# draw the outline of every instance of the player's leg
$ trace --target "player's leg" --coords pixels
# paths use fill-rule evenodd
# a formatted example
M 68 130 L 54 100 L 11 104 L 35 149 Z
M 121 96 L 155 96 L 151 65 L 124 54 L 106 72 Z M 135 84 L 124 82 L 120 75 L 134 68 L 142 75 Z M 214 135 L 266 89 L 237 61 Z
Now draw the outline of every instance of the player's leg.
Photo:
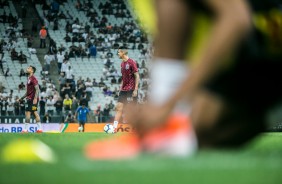
M 82 125 L 81 123 L 82 128 L 82 132 L 86 131 L 85 130 L 85 121 L 82 121 Z
M 115 109 L 116 111 L 115 117 L 114 119 L 114 123 L 113 125 L 115 130 L 117 129 L 118 125 L 118 124 L 120 121 L 122 116 L 124 104 L 122 102 L 118 102 Z
M 120 121 L 123 113 L 124 105 L 125 104 L 127 100 L 128 94 L 126 91 L 120 91 L 118 101 L 115 108 L 116 112 L 114 119 L 113 127 L 114 127 L 116 133 L 117 127 L 118 129 L 118 124 Z
M 190 18 L 188 2 L 180 0 L 157 0 L 155 5 L 158 19 L 158 31 L 155 40 L 155 56 L 151 72 L 151 86 L 149 89 L 149 102 L 155 106 L 163 106 L 174 94 L 184 81 L 189 74 L 189 68 L 185 60 L 185 56 L 189 32 L 189 20 Z M 194 131 L 189 118 L 190 108 L 184 99 L 175 103 L 177 104 L 173 109 L 172 113 L 166 115 L 169 117 L 163 121 L 152 129 L 144 133 L 142 143 L 144 145 L 148 148 L 148 152 L 157 152 L 159 151 L 165 154 L 186 156 L 194 153 L 197 148 L 197 142 L 195 136 Z
M 28 132 L 28 130 L 30 122 L 30 116 L 31 112 L 30 111 L 26 111 L 25 114 L 25 121 L 24 128 L 22 132 L 24 133 Z
M 81 130 L 82 126 L 82 124 L 80 120 L 79 121 L 79 125 L 78 132 L 79 132 L 83 131 Z
M 157 0 L 155 4 L 155 8 L 157 13 L 158 21 L 157 25 L 159 30 L 156 35 L 155 42 L 155 47 L 154 62 L 152 63 L 151 78 L 151 84 L 149 99 L 150 102 L 156 105 L 161 105 L 165 103 L 173 95 L 175 91 L 182 83 L 185 78 L 188 74 L 188 67 L 185 60 L 185 54 L 187 46 L 188 37 L 189 33 L 189 28 L 188 24 L 189 20 L 189 9 L 187 1 L 177 0 L 172 1 L 170 0 Z M 170 25 L 173 23 L 173 26 Z
M 34 114 L 37 125 L 38 128 L 36 132 L 38 133 L 42 133 L 43 131 L 42 130 L 42 126 L 40 117 L 37 111 L 34 111 L 33 114 Z
M 42 129 L 41 120 L 37 110 L 38 101 L 36 104 L 33 104 L 33 101 L 29 102 L 31 103 L 31 111 L 33 114 L 35 118 L 37 125 L 38 128 L 36 132 L 38 133 L 42 133 Z
M 24 128 L 22 132 L 28 132 L 28 130 L 30 122 L 30 118 L 32 110 L 32 101 L 27 99 L 26 103 L 25 114 L 25 123 Z

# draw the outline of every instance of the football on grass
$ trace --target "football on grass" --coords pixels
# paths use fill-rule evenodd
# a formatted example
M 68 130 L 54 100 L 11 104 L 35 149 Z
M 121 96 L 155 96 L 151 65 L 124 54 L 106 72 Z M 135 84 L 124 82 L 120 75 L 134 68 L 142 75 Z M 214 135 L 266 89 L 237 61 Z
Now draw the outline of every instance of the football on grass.
M 110 134 L 114 133 L 114 129 L 113 125 L 109 124 L 106 124 L 104 127 L 104 131 L 109 134 Z
M 82 132 L 83 131 L 83 127 L 79 126 L 78 129 L 79 132 Z

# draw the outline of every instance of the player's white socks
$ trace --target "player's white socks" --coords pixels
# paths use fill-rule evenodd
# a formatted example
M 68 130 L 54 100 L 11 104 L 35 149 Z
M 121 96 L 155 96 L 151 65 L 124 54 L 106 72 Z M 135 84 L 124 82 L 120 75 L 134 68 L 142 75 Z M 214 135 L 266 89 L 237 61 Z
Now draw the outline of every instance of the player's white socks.
M 118 121 L 114 121 L 113 126 L 115 129 L 118 127 Z
M 24 131 L 28 131 L 29 123 L 25 123 L 24 126 Z
M 150 102 L 156 105 L 161 106 L 167 102 L 174 94 L 176 91 L 182 84 L 186 77 L 190 74 L 189 67 L 184 61 L 169 59 L 161 58 L 157 58 L 153 64 L 152 62 L 151 79 L 151 88 L 149 88 L 149 98 Z M 163 154 L 178 156 L 185 156 L 190 155 L 196 151 L 197 147 L 197 140 L 193 129 L 191 128 L 188 134 L 184 133 L 177 134 L 167 140 L 165 144 L 161 145 L 161 150 Z M 180 113 L 188 117 L 191 110 L 191 106 L 184 100 L 179 100 L 177 104 L 173 109 L 174 113 Z
M 41 122 L 37 122 L 38 130 L 42 130 L 42 126 Z
M 152 64 L 152 69 L 150 74 L 151 76 L 151 86 L 149 90 L 149 100 L 156 105 L 161 105 L 165 103 L 176 91 L 177 88 L 181 85 L 183 81 L 189 73 L 188 67 L 186 63 L 184 61 L 171 59 L 161 58 L 156 58 L 154 62 Z M 187 113 L 187 110 L 190 108 L 186 106 L 188 105 L 182 105 L 185 103 L 177 104 L 177 108 L 181 109 Z

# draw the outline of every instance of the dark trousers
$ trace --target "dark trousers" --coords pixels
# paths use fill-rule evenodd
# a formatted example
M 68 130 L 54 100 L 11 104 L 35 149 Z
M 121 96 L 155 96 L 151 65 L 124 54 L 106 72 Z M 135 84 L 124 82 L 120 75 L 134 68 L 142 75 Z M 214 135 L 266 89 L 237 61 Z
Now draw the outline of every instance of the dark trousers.
M 46 39 L 40 39 L 40 48 L 46 48 Z

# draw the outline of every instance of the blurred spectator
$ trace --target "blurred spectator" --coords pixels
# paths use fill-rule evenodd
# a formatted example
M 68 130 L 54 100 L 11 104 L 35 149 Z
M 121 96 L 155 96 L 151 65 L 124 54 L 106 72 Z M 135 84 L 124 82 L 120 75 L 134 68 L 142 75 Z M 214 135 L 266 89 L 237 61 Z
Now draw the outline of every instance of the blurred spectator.
M 51 72 L 50 71 L 50 65 L 52 60 L 53 62 L 54 58 L 50 53 L 49 51 L 45 54 L 44 58 L 44 62 L 45 60 L 44 65 L 45 71 Z
M 18 60 L 19 60 L 21 64 L 26 63 L 27 63 L 27 56 L 26 55 L 21 52 L 23 51 L 20 51 L 20 54 L 18 56 Z
M 71 66 L 68 66 L 68 69 L 66 69 L 65 74 L 66 81 L 67 83 L 71 83 L 73 79 L 72 77 L 73 73 L 73 69 L 72 71 Z
M 51 12 L 57 14 L 59 11 L 60 7 L 59 3 L 55 0 L 51 3 Z
M 52 122 L 52 119 L 48 112 L 47 112 L 42 119 L 43 124 L 44 123 L 48 123 Z
M 58 70 L 58 74 L 60 74 L 62 65 L 64 58 L 64 56 L 61 50 L 59 50 L 59 52 L 57 54 L 57 62 Z
M 46 44 L 47 30 L 46 31 L 45 26 L 42 26 L 42 27 L 39 33 L 40 39 L 40 48 L 46 48 Z
M 9 96 L 7 102 L 8 103 L 6 109 L 7 107 L 7 115 L 12 116 L 14 115 L 14 101 L 12 97 L 13 96 Z
M 4 101 L 2 96 L 0 96 L 0 108 L 1 116 L 4 116 L 4 113 L 2 113 L 2 109 L 4 105 Z
M 20 107 L 20 115 L 25 115 L 25 100 L 24 99 L 19 101 L 21 102 L 19 103 Z
M 14 102 L 14 111 L 16 116 L 20 115 L 20 104 L 18 100 L 19 98 L 20 97 L 16 96 Z
M 3 62 L 4 54 L 3 50 L 0 48 L 0 67 L 3 74 L 4 74 Z
M 33 36 L 38 30 L 38 23 L 37 19 L 33 19 L 32 22 L 32 28 Z
M 64 123 L 71 123 L 75 122 L 75 119 L 71 111 L 68 111 L 65 118 Z
M 65 95 L 65 99 L 63 100 L 63 104 L 65 112 L 72 110 L 71 109 L 72 103 L 72 99 L 69 98 L 69 95 Z
M 67 42 L 71 42 L 72 40 L 70 36 L 69 36 L 67 32 L 66 35 L 64 38 L 65 41 Z
M 41 98 L 39 102 L 40 112 L 40 116 L 44 116 L 45 115 L 45 111 L 46 101 L 44 97 L 42 95 Z
M 105 104 L 105 106 L 102 112 L 102 116 L 103 114 L 102 118 L 102 122 L 109 122 L 110 120 L 110 109 L 108 104 Z
M 53 99 L 53 96 L 49 96 L 46 102 L 46 110 L 48 114 L 53 115 L 54 113 L 54 105 L 55 103 Z
M 92 85 L 93 87 L 97 87 L 98 85 L 98 83 L 97 83 L 95 78 L 93 78 Z
M 19 77 L 23 77 L 21 76 L 25 77 L 26 75 L 26 74 L 23 68 L 20 70 L 20 74 Z
M 72 94 L 71 90 L 70 83 L 66 83 L 61 90 L 60 95 L 63 96 L 67 96 L 65 95 L 71 96 L 71 92 Z
M 57 17 L 61 19 L 66 19 L 67 18 L 65 14 L 61 11 L 58 15 Z
M 89 46 L 89 50 L 90 56 L 96 58 L 97 52 L 97 50 L 94 44 L 91 44 L 90 48 Z
M 88 105 L 89 99 L 87 98 L 87 94 L 84 92 L 81 97 L 80 100 L 80 104 L 85 104 L 86 107 L 89 108 L 89 103 Z
M 0 103 L 1 111 L 1 116 L 5 116 L 7 111 L 8 101 L 7 103 L 7 99 L 5 96 L 5 99 L 4 97 Z
M 75 96 L 73 94 L 72 99 L 72 101 L 71 110 L 73 114 L 79 106 L 79 102 Z
M 52 85 L 48 85 L 50 86 L 46 89 L 46 94 L 49 98 L 49 96 L 53 96 L 55 94 L 53 92 L 54 90 Z
M 117 82 L 116 78 L 114 76 L 111 80 L 111 84 L 116 84 Z
M 100 88 L 105 86 L 104 79 L 102 78 L 100 78 L 100 81 L 98 85 Z
M 101 117 L 101 105 L 99 105 L 98 104 L 97 109 L 94 110 L 95 122 L 98 123 L 102 122 Z
M 82 96 L 86 88 L 84 84 L 82 83 L 80 83 L 76 92 L 75 96 L 79 99 L 81 99 Z
M 4 75 L 5 77 L 12 76 L 12 74 L 10 72 L 10 68 L 6 68 L 8 69 L 6 70 Z
M 112 91 L 108 88 L 110 87 L 105 86 L 103 89 L 103 94 L 106 96 L 112 96 Z
M 14 47 L 11 51 L 11 59 L 14 60 L 18 60 L 19 58 L 18 59 L 18 54 L 15 49 Z
M 112 61 L 108 58 L 104 60 L 104 65 L 108 67 L 106 68 L 110 68 L 112 66 L 113 62 L 114 61 Z
M 113 101 L 112 99 L 108 105 L 110 110 L 114 110 L 115 106 L 113 103 Z
M 64 74 L 62 71 L 60 74 L 59 80 L 58 78 L 60 88 L 58 89 L 61 91 L 63 87 L 64 87 L 66 83 L 66 79 Z
M 5 85 L 4 87 L 1 80 L 0 83 L 0 93 L 4 93 L 5 87 Z M 1 109 L 0 108 L 0 110 L 1 110 Z
M 63 110 L 63 102 L 61 97 L 60 96 L 54 105 L 55 106 L 57 115 L 61 115 Z
M 20 91 L 25 89 L 25 85 L 22 81 L 18 86 L 18 92 L 20 92 Z
M 119 91 L 117 87 L 116 86 L 113 92 L 112 93 L 112 97 L 113 95 L 114 99 L 117 99 L 119 95 Z
M 87 95 L 87 99 L 90 100 L 92 96 L 92 89 L 93 85 L 90 79 L 91 78 L 87 78 L 85 82 L 85 87 L 86 87 L 85 91 Z
M 70 65 L 67 59 L 65 59 L 62 64 L 61 68 L 61 72 L 64 72 L 65 75 L 67 69 L 68 69 Z

